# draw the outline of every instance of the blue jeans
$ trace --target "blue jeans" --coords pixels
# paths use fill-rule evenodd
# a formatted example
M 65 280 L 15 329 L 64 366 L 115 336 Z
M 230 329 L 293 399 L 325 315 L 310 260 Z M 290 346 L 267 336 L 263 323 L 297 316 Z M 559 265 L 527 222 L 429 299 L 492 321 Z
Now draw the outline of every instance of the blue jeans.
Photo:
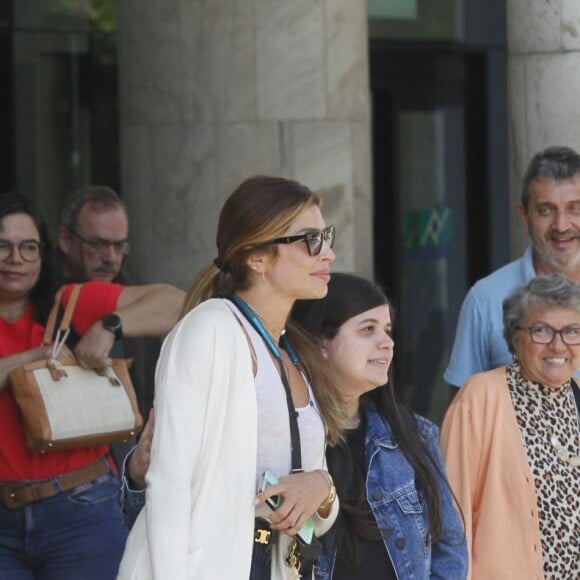
M 97 479 L 50 498 L 31 503 L 21 508 L 9 509 L 0 500 L 0 578 L 14 580 L 115 580 L 127 537 L 127 530 L 120 510 L 119 497 L 119 480 L 110 472 Z

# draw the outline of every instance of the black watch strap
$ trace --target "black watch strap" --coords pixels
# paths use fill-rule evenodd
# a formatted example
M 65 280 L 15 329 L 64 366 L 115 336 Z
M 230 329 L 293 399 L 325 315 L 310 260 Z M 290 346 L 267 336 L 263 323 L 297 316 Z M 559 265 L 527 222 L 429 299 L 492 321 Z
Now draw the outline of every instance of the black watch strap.
M 114 313 L 109 313 L 101 318 L 101 322 L 104 328 L 114 334 L 115 340 L 121 339 L 123 335 L 122 324 L 121 319 L 118 314 Z

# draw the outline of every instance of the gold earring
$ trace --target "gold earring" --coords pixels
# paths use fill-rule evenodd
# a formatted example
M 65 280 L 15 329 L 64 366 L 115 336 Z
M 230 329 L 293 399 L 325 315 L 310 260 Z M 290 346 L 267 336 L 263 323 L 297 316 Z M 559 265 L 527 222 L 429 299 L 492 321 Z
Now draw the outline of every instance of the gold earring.
M 264 284 L 266 284 L 266 279 L 265 272 L 262 272 L 262 279 Z

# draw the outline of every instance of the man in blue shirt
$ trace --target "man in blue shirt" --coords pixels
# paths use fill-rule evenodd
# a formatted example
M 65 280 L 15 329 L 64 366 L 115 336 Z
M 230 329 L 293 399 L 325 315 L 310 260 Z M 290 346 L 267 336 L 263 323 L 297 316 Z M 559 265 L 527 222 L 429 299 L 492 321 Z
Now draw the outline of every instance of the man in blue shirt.
M 506 265 L 480 280 L 468 291 L 460 312 L 452 354 L 444 378 L 451 386 L 452 397 L 472 374 L 511 363 L 512 359 L 503 336 L 502 302 L 515 288 L 528 282 L 532 277 L 559 272 L 580 283 L 580 155 L 570 148 L 558 146 L 545 149 L 534 156 L 524 176 L 519 212 L 522 223 L 530 238 L 530 245 L 522 257 Z

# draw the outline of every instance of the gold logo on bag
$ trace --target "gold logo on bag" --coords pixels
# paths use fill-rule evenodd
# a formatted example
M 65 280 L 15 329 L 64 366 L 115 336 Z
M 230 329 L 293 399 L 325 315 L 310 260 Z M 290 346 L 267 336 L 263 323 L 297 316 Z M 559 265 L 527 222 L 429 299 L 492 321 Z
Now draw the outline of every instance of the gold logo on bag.
M 257 529 L 256 531 L 255 542 L 261 544 L 268 544 L 270 539 L 271 532 L 270 530 L 262 529 Z

